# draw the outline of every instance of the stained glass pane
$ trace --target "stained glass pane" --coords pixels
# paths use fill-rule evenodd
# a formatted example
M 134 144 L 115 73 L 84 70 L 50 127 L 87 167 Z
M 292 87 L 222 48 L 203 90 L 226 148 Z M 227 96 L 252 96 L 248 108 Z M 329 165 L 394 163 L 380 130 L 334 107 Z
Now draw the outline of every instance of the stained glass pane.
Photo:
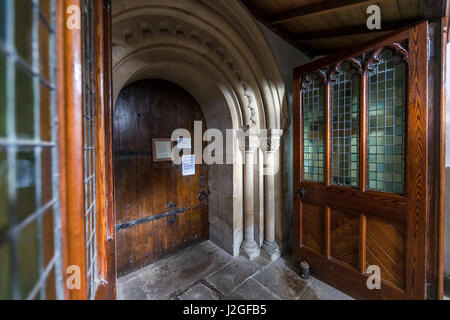
M 342 67 L 335 81 L 332 86 L 332 113 L 331 124 L 332 128 L 331 183 L 337 185 L 348 186 L 357 188 L 359 185 L 359 114 L 360 76 L 350 65 L 346 63 Z
M 1 282 L 0 289 L 0 300 L 8 300 L 12 298 L 11 278 L 12 272 L 11 274 L 10 251 L 8 242 L 0 245 L 0 284 Z
M 56 87 L 55 82 L 56 62 L 54 22 L 55 18 L 55 0 L 40 1 L 45 7 L 46 22 L 37 5 L 39 0 L 0 0 L 0 299 L 45 299 L 47 292 L 53 297 L 62 298 L 63 294 L 59 200 L 58 193 L 53 191 L 58 190 L 57 154 L 58 155 L 56 118 Z M 45 284 L 52 280 L 53 288 L 49 291 Z M 53 270 L 53 280 L 49 278 L 49 270 Z
M 17 151 L 16 168 L 17 210 L 17 214 L 19 222 L 35 212 L 36 208 L 36 160 L 33 148 L 24 148 Z
M 316 182 L 324 182 L 324 160 L 325 156 L 324 143 L 325 94 L 325 86 L 319 77 L 315 75 L 311 75 L 311 81 L 307 88 L 302 91 L 303 130 L 303 146 L 304 150 L 303 154 L 304 164 L 303 166 L 304 170 L 303 174 L 304 180 Z
M 6 1 L 9 1 L 7 0 L 0 0 L 0 42 L 3 43 L 6 41 Z
M 5 137 L 6 135 L 6 60 L 4 56 L 0 54 L 0 137 Z M 2 23 L 0 20 L 0 24 Z
M 376 66 L 373 72 L 369 74 L 368 85 L 368 134 L 367 151 L 368 159 L 367 163 L 368 167 L 368 188 L 372 190 L 403 194 L 404 190 L 405 152 L 405 115 L 406 101 L 405 82 L 406 66 L 391 50 L 385 49 L 380 56 L 382 60 Z
M 8 210 L 8 175 L 7 158 L 6 149 L 0 146 L 0 239 L 4 237 L 5 233 L 7 232 L 7 228 L 9 223 Z
M 17 135 L 21 138 L 28 139 L 34 139 L 34 106 L 35 100 L 33 79 L 32 76 L 23 70 L 17 64 L 16 69 L 16 106 L 15 110 L 16 128 Z
M 32 32 L 33 14 L 32 5 L 30 0 L 14 0 L 15 6 L 15 44 L 17 53 L 27 62 L 31 64 L 32 56 L 32 51 L 33 37 Z
M 86 253 L 87 261 L 86 265 L 87 271 L 88 289 L 89 297 L 94 299 L 97 286 L 97 256 L 96 211 L 95 184 L 96 175 L 95 168 L 95 109 L 95 80 L 94 51 L 94 37 L 93 33 L 95 29 L 93 26 L 93 1 L 83 0 L 83 14 L 82 18 L 84 27 L 83 38 L 83 110 L 84 152 L 85 206 L 86 228 Z
M 39 278 L 38 237 L 38 229 L 35 221 L 23 229 L 19 236 L 18 241 L 19 274 L 22 299 L 26 299 L 28 295 L 37 283 Z

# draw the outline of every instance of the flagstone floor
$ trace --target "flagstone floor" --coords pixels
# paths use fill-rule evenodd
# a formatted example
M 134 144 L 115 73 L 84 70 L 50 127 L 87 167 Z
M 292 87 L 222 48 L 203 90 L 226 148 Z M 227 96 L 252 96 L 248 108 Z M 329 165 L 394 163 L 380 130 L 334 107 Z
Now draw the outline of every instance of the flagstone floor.
M 186 249 L 172 256 L 118 279 L 118 299 L 123 300 L 254 300 L 346 300 L 353 299 L 341 292 L 312 277 L 307 280 L 301 279 L 289 259 L 281 258 L 273 263 L 261 257 L 251 261 L 241 257 L 233 257 L 209 241 L 207 241 Z

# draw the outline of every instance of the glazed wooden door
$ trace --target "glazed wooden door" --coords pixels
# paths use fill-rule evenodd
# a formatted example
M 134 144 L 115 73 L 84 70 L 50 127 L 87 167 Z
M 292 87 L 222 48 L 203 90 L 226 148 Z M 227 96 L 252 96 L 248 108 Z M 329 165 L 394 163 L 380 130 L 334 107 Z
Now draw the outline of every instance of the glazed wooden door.
M 196 165 L 195 175 L 183 176 L 181 166 L 174 165 L 171 161 L 153 162 L 153 138 L 170 138 L 174 129 L 183 128 L 189 130 L 194 142 L 194 121 L 203 121 L 203 115 L 196 101 L 180 87 L 162 80 L 144 80 L 130 85 L 122 90 L 117 100 L 114 115 L 114 155 L 115 177 L 115 195 L 117 246 L 117 261 L 118 275 L 122 276 L 149 264 L 193 243 L 208 239 L 208 193 L 207 166 Z
M 424 299 L 426 295 L 425 283 L 428 163 L 427 120 L 428 71 L 427 64 L 427 22 L 413 28 L 351 50 L 313 62 L 295 70 L 295 180 L 295 260 L 308 262 L 312 273 L 320 279 L 357 298 L 366 299 Z M 382 288 L 378 289 L 366 284 L 368 279 L 379 268 Z M 373 276 L 369 282 L 375 284 Z

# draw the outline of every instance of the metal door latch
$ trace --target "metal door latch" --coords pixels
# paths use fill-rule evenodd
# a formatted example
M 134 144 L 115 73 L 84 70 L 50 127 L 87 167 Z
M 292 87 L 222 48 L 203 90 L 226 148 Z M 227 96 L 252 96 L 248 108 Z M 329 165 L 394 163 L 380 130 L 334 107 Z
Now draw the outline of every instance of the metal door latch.
M 302 200 L 304 200 L 305 199 L 307 195 L 307 191 L 303 188 L 299 189 L 297 192 L 297 196 Z
M 201 190 L 199 198 L 200 203 L 201 202 L 207 199 L 209 195 L 209 191 L 207 194 L 204 190 Z

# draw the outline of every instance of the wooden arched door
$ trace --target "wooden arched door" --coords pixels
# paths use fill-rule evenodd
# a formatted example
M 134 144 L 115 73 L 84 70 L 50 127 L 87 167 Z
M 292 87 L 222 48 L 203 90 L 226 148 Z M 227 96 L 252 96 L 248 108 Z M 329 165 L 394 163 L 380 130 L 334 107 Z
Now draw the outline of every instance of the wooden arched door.
M 202 165 L 196 165 L 195 175 L 183 176 L 181 165 L 176 165 L 171 161 L 155 161 L 154 139 L 170 139 L 173 131 L 179 128 L 188 129 L 194 142 L 194 121 L 201 121 L 205 122 L 200 108 L 197 103 L 186 91 L 174 84 L 163 80 L 144 80 L 129 85 L 121 91 L 116 103 L 114 114 L 114 156 L 115 178 L 115 199 L 117 246 L 117 260 L 118 276 L 124 275 L 147 265 L 193 243 L 208 239 L 208 190 L 207 167 Z

